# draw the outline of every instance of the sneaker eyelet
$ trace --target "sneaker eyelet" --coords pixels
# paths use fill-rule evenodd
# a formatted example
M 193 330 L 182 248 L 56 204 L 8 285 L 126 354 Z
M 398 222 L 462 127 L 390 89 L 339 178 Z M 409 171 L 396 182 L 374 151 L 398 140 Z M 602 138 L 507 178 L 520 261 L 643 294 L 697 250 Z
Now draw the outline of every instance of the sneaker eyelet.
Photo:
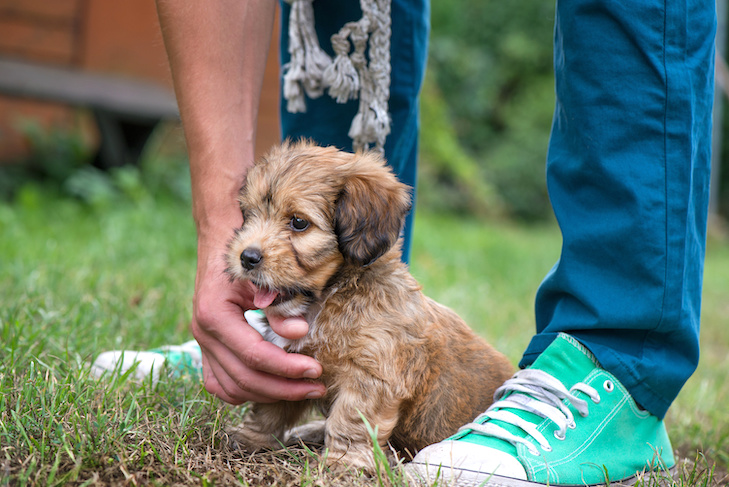
M 564 432 L 560 432 L 560 430 L 556 430 L 555 432 L 554 430 L 554 436 L 557 440 L 561 441 L 565 440 L 566 436 L 566 433 Z
M 552 451 L 552 447 L 551 446 L 547 444 L 547 445 L 541 447 L 544 452 L 550 452 Z
M 613 391 L 614 389 L 614 384 L 612 381 L 608 380 L 606 380 L 603 385 L 604 390 L 609 393 Z
M 573 430 L 576 429 L 576 424 L 574 421 L 574 420 L 567 424 L 567 426 L 568 428 Z

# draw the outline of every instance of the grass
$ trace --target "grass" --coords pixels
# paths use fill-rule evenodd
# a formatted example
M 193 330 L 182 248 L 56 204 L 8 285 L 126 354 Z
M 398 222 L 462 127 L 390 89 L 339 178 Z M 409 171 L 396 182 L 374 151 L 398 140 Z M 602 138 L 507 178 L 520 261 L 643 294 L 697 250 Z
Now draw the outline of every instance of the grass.
M 88 363 L 101 351 L 120 348 L 143 349 L 190 339 L 188 328 L 195 261 L 194 230 L 187 206 L 171 199 L 110 200 L 94 207 L 46 194 L 39 185 L 23 189 L 13 205 L 0 204 L 0 485 L 399 485 L 399 469 L 384 469 L 378 478 L 333 474 L 320 464 L 317 453 L 303 448 L 248 456 L 231 449 L 224 428 L 239 421 L 244 410 L 225 406 L 205 393 L 194 379 L 184 377 L 134 385 L 125 375 L 103 383 L 89 377 Z M 532 306 L 536 286 L 558 256 L 560 238 L 552 225 L 524 226 L 507 223 L 486 223 L 422 214 L 418 220 L 412 270 L 429 295 L 454 308 L 516 363 L 533 330 Z M 679 485 L 719 486 L 729 463 L 729 378 L 729 333 L 725 325 L 729 310 L 729 244 L 719 238 L 711 241 L 707 258 L 702 337 L 703 353 L 701 365 L 671 410 L 667 422 L 673 442 L 686 460 Z

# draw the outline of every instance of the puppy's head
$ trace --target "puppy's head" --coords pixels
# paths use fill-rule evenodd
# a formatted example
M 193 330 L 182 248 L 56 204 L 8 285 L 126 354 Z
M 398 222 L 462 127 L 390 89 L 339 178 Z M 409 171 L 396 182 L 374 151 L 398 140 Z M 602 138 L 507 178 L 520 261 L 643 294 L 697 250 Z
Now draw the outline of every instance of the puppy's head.
M 320 298 L 330 279 L 342 266 L 368 266 L 392 248 L 399 236 L 410 202 L 407 186 L 399 182 L 380 156 L 369 152 L 353 154 L 342 152 L 331 147 L 323 148 L 304 141 L 279 145 L 251 168 L 239 197 L 244 223 L 230 243 L 227 258 L 229 275 L 235 279 L 249 280 L 256 288 L 254 303 L 257 308 L 273 307 L 276 312 L 284 316 L 303 315 L 309 306 Z

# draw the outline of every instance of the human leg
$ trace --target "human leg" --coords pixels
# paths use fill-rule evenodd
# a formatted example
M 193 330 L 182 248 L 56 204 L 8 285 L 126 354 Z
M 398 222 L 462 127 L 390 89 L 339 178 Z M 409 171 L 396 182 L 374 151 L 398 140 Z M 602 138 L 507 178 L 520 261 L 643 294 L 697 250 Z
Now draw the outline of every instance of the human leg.
M 527 349 L 521 365 L 529 365 L 560 331 L 570 333 L 591 350 L 603 366 L 615 374 L 642 406 L 661 418 L 697 364 L 699 317 L 709 184 L 713 59 L 714 5 L 711 1 L 667 2 L 634 10 L 633 4 L 622 3 L 591 9 L 603 18 L 598 24 L 582 21 L 588 2 L 561 2 L 561 15 L 557 18 L 555 62 L 557 101 L 547 167 L 550 197 L 563 234 L 562 256 L 540 287 L 536 302 L 537 335 Z
M 600 1 L 558 2 L 555 31 L 555 71 L 557 99 L 548 159 L 547 177 L 550 195 L 563 235 L 563 255 L 539 288 L 536 305 L 537 331 L 520 365 L 530 367 L 507 384 L 500 401 L 455 436 L 423 451 L 415 458 L 413 470 L 432 479 L 439 465 L 443 475 L 467 485 L 487 480 L 508 485 L 605 483 L 605 468 L 613 481 L 658 462 L 669 468 L 674 459 L 661 418 L 698 361 L 698 325 L 708 192 L 713 60 L 714 6 L 712 0 L 679 2 L 658 1 L 635 3 Z

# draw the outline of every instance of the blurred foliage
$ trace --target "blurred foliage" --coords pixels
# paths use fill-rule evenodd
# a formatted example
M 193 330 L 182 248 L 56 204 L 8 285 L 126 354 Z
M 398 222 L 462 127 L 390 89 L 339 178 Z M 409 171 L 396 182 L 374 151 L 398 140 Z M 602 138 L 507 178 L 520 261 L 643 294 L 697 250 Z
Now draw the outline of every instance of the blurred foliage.
M 721 131 L 722 143 L 720 149 L 720 156 L 718 162 L 719 168 L 712 167 L 712 170 L 719 171 L 716 177 L 716 181 L 719 187 L 716 204 L 718 213 L 726 219 L 729 215 L 729 189 L 724 189 L 729 187 L 729 115 L 729 106 L 726 95 L 722 93 L 720 101 L 722 105 L 722 120 L 721 118 L 722 127 Z
M 34 122 L 23 122 L 19 125 L 30 146 L 30 155 L 27 160 L 0 166 L 0 201 L 15 201 L 26 207 L 40 207 L 51 196 L 65 196 L 74 198 L 93 208 L 103 209 L 111 205 L 130 203 L 144 205 L 160 198 L 172 198 L 186 204 L 190 202 L 189 172 L 182 144 L 168 142 L 170 127 L 163 127 L 157 130 L 148 144 L 139 165 L 129 165 L 104 171 L 93 166 L 93 152 L 78 129 L 44 128 Z
M 448 123 L 449 115 L 445 100 L 436 85 L 427 79 L 422 93 L 421 118 L 423 133 L 420 144 L 420 156 L 423 161 L 420 165 L 418 203 L 441 213 L 465 212 L 476 216 L 501 216 L 504 212 L 504 204 L 496 189 L 488 180 L 481 165 L 467 152 L 463 149 L 452 125 Z
M 470 213 L 503 214 L 531 220 L 545 218 L 551 213 L 544 178 L 546 153 L 554 104 L 552 59 L 553 3 L 542 0 L 521 0 L 517 2 L 502 2 L 494 0 L 452 0 L 432 3 L 432 28 L 428 77 L 422 100 L 422 168 L 420 202 L 434 208 Z
M 432 2 L 432 28 L 428 73 L 422 96 L 422 124 L 419 204 L 440 212 L 464 213 L 479 216 L 505 216 L 534 221 L 551 215 L 544 179 L 546 154 L 554 102 L 552 60 L 553 3 L 542 0 L 520 0 L 516 2 L 502 2 L 495 0 L 450 0 L 446 2 Z M 32 159 L 25 164 L 0 167 L 0 199 L 26 198 L 32 201 L 34 192 L 53 191 L 71 196 L 94 206 L 104 206 L 123 200 L 142 202 L 153 196 L 167 195 L 189 200 L 189 176 L 184 155 L 159 149 L 166 144 L 153 141 L 142 164 L 104 172 L 97 170 L 91 163 L 92 153 L 76 133 L 60 130 L 43 130 L 32 124 L 25 124 L 24 131 L 33 149 Z
M 18 123 L 18 128 L 25 138 L 31 150 L 27 160 L 0 166 L 0 199 L 9 200 L 22 193 L 24 185 L 44 181 L 50 191 L 59 192 L 63 182 L 70 178 L 75 172 L 88 163 L 90 155 L 85 142 L 78 131 L 66 131 L 58 129 L 47 130 L 34 121 L 25 120 Z

